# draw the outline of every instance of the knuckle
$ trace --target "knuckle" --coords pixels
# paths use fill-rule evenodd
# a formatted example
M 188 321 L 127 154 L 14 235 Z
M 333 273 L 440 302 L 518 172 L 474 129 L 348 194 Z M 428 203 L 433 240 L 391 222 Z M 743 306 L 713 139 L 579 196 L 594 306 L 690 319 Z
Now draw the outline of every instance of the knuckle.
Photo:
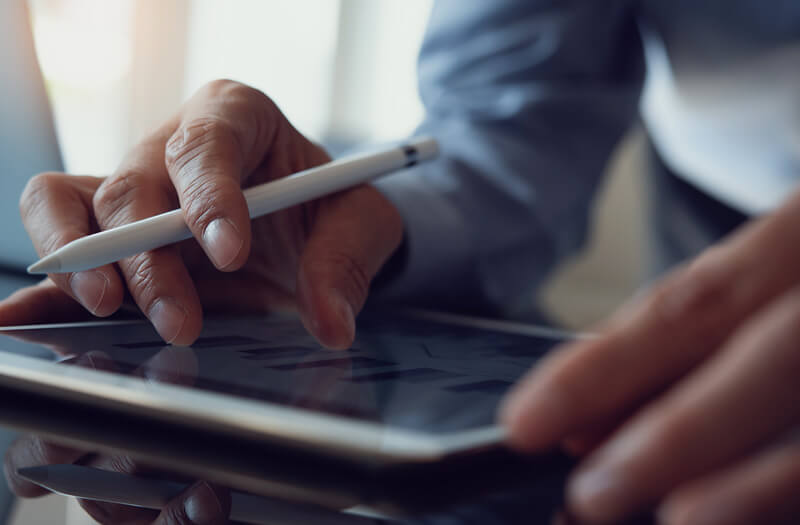
M 209 82 L 201 89 L 206 97 L 215 100 L 219 100 L 227 104 L 243 104 L 247 107 L 251 107 L 252 103 L 266 103 L 273 105 L 272 100 L 263 92 L 255 88 L 233 80 L 227 79 L 218 79 Z
M 35 215 L 37 211 L 49 201 L 51 197 L 57 190 L 66 175 L 51 172 L 34 175 L 27 183 L 20 197 L 19 206 L 23 219 Z
M 63 220 L 59 223 L 57 228 L 38 228 L 30 229 L 32 222 L 52 203 L 64 198 L 64 194 L 67 175 L 56 173 L 44 173 L 35 176 L 29 180 L 21 196 L 19 205 L 20 213 L 23 222 L 27 227 L 39 255 L 50 253 L 72 239 L 83 234 L 79 224 L 80 216 L 72 218 L 76 220 Z
M 157 292 L 158 286 L 156 275 L 155 261 L 146 254 L 135 255 L 130 262 L 131 266 L 135 269 L 130 279 L 128 279 L 128 286 L 130 292 L 143 312 L 149 313 L 158 296 Z
M 236 137 L 233 128 L 229 123 L 217 116 L 205 116 L 193 119 L 181 125 L 166 143 L 165 156 L 167 167 L 175 172 L 179 172 L 188 168 L 201 167 L 215 161 L 219 150 L 223 150 L 235 144 Z
M 241 189 L 225 183 L 225 181 L 208 177 L 196 177 L 188 181 L 182 193 L 182 197 L 184 216 L 188 225 L 197 231 L 203 231 L 215 219 L 225 215 L 225 210 L 229 213 L 233 203 L 240 197 Z
M 281 113 L 276 103 L 265 93 L 253 87 L 234 81 L 226 79 L 211 81 L 200 90 L 201 96 L 205 101 L 210 101 L 212 106 L 219 114 L 226 115 L 233 125 L 232 130 L 245 152 L 255 145 L 268 140 L 275 128 L 275 122 L 280 120 Z
M 136 170 L 124 170 L 106 179 L 94 194 L 92 203 L 98 220 L 106 221 L 111 219 L 121 211 L 131 206 L 137 199 L 145 183 L 146 175 Z
M 237 81 L 225 78 L 221 78 L 219 79 L 211 80 L 201 87 L 200 91 L 207 97 L 214 98 L 218 97 L 230 90 L 238 88 L 245 85 Z

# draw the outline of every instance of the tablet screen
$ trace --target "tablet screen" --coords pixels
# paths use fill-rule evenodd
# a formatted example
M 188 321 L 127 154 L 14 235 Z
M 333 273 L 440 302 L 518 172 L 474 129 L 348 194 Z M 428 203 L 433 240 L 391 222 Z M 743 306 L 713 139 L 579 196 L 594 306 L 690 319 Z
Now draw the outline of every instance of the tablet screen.
M 524 333 L 437 320 L 425 316 L 371 313 L 358 318 L 357 338 L 350 349 L 343 351 L 326 350 L 316 343 L 296 318 L 281 316 L 259 318 L 207 319 L 202 336 L 190 348 L 165 345 L 146 322 L 98 323 L 88 327 L 69 326 L 0 331 L 0 350 L 61 360 L 66 365 L 86 366 L 137 377 L 145 381 L 157 381 L 357 419 L 427 433 L 450 433 L 489 425 L 495 421 L 496 408 L 503 395 L 540 357 L 563 339 L 546 331 L 528 330 Z

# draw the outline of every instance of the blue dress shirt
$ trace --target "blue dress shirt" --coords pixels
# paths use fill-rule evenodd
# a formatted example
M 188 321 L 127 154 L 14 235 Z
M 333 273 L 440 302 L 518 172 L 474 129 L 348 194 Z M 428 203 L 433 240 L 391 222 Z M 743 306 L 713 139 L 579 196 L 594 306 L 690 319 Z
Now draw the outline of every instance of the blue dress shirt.
M 640 100 L 653 79 L 648 77 L 652 56 L 668 57 L 672 86 L 670 103 L 692 108 L 681 83 L 687 79 L 713 80 L 729 70 L 722 66 L 754 63 L 776 50 L 787 50 L 787 57 L 800 41 L 800 2 L 789 0 L 765 3 L 740 0 L 490 0 L 438 0 L 434 6 L 419 60 L 419 85 L 427 115 L 418 132 L 435 135 L 443 146 L 440 160 L 380 181 L 377 186 L 402 211 L 407 227 L 403 267 L 381 292 L 387 299 L 512 316 L 531 308 L 533 293 L 557 262 L 580 247 L 585 237 L 591 201 L 612 150 L 639 114 Z M 695 121 L 678 123 L 678 133 L 651 129 L 658 150 L 690 181 L 716 178 L 701 161 L 712 151 L 701 141 L 681 143 L 681 130 L 712 140 L 719 113 L 736 112 L 740 99 L 732 105 L 706 112 L 707 103 L 694 107 Z M 795 174 L 790 161 L 782 167 L 793 175 L 787 178 L 783 172 L 753 174 L 751 181 L 770 188 L 787 179 L 794 186 L 800 167 Z M 794 118 L 767 123 L 800 131 L 800 113 Z M 800 159 L 800 149 L 784 148 L 789 158 Z M 756 91 L 748 95 L 763 102 L 770 94 Z M 649 128 L 658 128 L 663 118 L 646 119 Z M 800 103 L 800 78 L 798 74 L 796 101 Z M 651 106 L 664 99 L 648 97 Z M 729 150 L 742 149 L 733 141 Z M 725 190 L 715 196 L 725 200 Z

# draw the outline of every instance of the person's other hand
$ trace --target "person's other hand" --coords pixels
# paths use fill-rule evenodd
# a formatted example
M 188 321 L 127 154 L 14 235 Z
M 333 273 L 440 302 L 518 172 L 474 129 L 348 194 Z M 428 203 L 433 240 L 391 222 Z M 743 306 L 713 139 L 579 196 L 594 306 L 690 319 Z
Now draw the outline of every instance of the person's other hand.
M 103 178 L 43 174 L 31 179 L 21 199 L 23 222 L 40 256 L 44 256 L 67 243 L 95 231 L 109 229 L 180 207 L 195 239 L 140 254 L 93 270 L 49 276 L 55 286 L 97 316 L 109 316 L 121 306 L 126 291 L 166 341 L 186 345 L 195 340 L 201 330 L 202 310 L 233 312 L 296 309 L 310 332 L 325 346 L 344 349 L 354 340 L 354 319 L 366 299 L 370 280 L 401 243 L 403 224 L 399 213 L 376 189 L 366 185 L 251 221 L 241 187 L 255 185 L 327 162 L 328 155 L 293 128 L 270 99 L 256 90 L 231 81 L 214 81 L 199 91 L 175 116 L 133 150 L 113 175 Z M 26 322 L 37 321 L 33 303 L 19 300 L 43 295 L 42 289 L 32 294 L 18 294 L 14 302 L 0 302 L 0 323 L 17 322 L 24 313 L 32 316 Z
M 501 412 L 512 445 L 522 451 L 537 451 L 560 445 L 585 457 L 567 487 L 568 505 L 578 517 L 591 522 L 611 522 L 658 504 L 659 518 L 669 524 L 710 525 L 714 524 L 797 523 L 800 518 L 800 269 L 800 195 L 796 195 L 775 213 L 761 218 L 668 277 L 616 315 L 600 331 L 599 336 L 568 345 L 531 372 L 508 397 Z

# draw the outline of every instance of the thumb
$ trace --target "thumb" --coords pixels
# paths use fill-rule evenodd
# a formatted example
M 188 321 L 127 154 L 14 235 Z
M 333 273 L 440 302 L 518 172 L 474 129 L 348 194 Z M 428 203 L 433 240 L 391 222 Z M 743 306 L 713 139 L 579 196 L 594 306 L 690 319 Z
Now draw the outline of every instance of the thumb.
M 298 276 L 298 310 L 307 329 L 326 347 L 344 350 L 351 345 L 355 336 L 355 318 L 366 301 L 371 280 L 400 244 L 403 232 L 403 221 L 397 209 L 373 187 L 364 185 L 321 201 L 301 258 Z
M 87 311 L 76 301 L 59 288 L 51 279 L 48 278 L 35 285 L 29 286 L 16 291 L 10 296 L 0 301 L 0 326 L 48 323 L 74 321 L 85 319 L 90 316 Z

